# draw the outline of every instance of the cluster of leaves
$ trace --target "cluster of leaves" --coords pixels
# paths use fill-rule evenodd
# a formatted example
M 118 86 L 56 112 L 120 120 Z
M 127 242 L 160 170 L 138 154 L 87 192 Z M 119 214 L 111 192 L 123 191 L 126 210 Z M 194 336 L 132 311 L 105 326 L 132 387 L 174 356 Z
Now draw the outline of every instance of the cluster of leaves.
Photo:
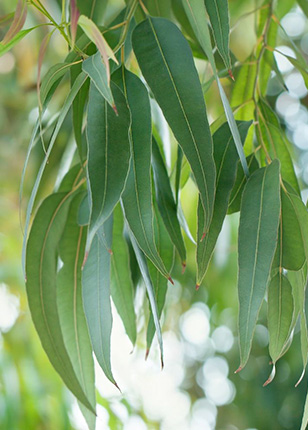
M 274 55 L 279 20 L 274 11 L 274 2 L 265 0 L 255 12 L 257 23 L 257 45 L 250 58 L 240 65 L 229 49 L 229 21 L 227 0 L 131 1 L 107 27 L 99 26 L 106 2 L 70 1 L 70 22 L 66 18 L 68 14 L 67 1 L 62 2 L 62 22 L 57 24 L 39 0 L 29 2 L 45 16 L 52 29 L 43 40 L 39 56 L 39 74 L 49 39 L 55 30 L 60 31 L 71 49 L 63 63 L 55 64 L 38 83 L 40 113 L 33 132 L 22 178 L 23 182 L 31 151 L 37 140 L 43 139 L 42 119 L 49 103 L 66 74 L 70 74 L 70 90 L 55 120 L 54 128 L 34 184 L 27 208 L 23 260 L 29 304 L 33 321 L 49 359 L 67 386 L 77 398 L 90 428 L 95 427 L 95 389 L 92 350 L 107 377 L 116 385 L 110 364 L 110 339 L 112 327 L 111 297 L 121 317 L 131 342 L 136 343 L 135 291 L 141 279 L 145 285 L 151 313 L 147 329 L 147 354 L 156 331 L 163 361 L 163 349 L 160 320 L 175 258 L 179 258 L 185 270 L 186 252 L 182 231 L 190 235 L 181 207 L 180 194 L 184 184 L 182 166 L 189 165 L 190 173 L 198 191 L 198 227 L 196 243 L 197 289 L 203 281 L 226 215 L 240 211 L 238 243 L 239 280 L 239 324 L 240 370 L 247 364 L 259 311 L 266 295 L 268 303 L 269 352 L 273 363 L 273 371 L 266 384 L 274 378 L 276 361 L 290 348 L 296 323 L 300 317 L 303 366 L 305 370 L 308 358 L 308 336 L 305 308 L 308 250 L 308 211 L 301 198 L 288 143 L 280 123 L 266 97 L 267 82 L 273 69 L 284 86 Z M 56 190 L 40 204 L 28 235 L 31 217 L 42 177 L 63 122 L 71 108 L 73 129 L 79 161 L 67 173 Z M 151 112 L 158 104 L 178 144 L 174 181 L 167 166 L 162 139 Z M 26 18 L 27 4 L 19 0 L 10 28 L 0 45 L 0 54 L 4 54 L 32 29 L 22 30 Z M 212 137 L 203 94 L 216 81 L 225 114 L 214 122 Z M 213 76 L 202 89 L 193 56 L 209 61 Z M 299 51 L 297 58 L 289 58 L 307 82 L 307 65 Z M 230 103 L 219 79 L 236 76 Z M 277 7 L 285 12 L 294 2 L 279 1 Z M 307 426 L 306 410 L 302 427 Z

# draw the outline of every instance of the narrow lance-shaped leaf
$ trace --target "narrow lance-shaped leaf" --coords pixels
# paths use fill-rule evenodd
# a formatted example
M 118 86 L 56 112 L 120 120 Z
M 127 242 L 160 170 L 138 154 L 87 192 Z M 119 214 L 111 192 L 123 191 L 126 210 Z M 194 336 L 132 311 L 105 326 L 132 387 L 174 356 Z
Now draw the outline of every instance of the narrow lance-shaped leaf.
M 72 49 L 74 48 L 76 37 L 77 31 L 78 21 L 80 14 L 80 13 L 77 7 L 76 0 L 70 0 L 70 9 L 71 25 L 71 29 L 70 27 L 71 33 L 71 39 Z
M 132 36 L 133 48 L 142 72 L 164 114 L 164 115 L 189 162 L 197 184 L 205 211 L 206 217 L 204 229 L 208 227 L 211 221 L 214 201 L 215 171 L 212 142 L 201 86 L 188 43 L 175 24 L 163 18 L 148 18 L 136 27 Z
M 92 355 L 92 348 L 89 336 L 88 329 L 83 308 L 81 285 L 81 268 L 84 256 L 84 252 L 86 240 L 86 228 L 78 226 L 77 221 L 77 215 L 80 203 L 84 195 L 83 193 L 79 193 L 72 202 L 60 243 L 59 252 L 63 265 L 57 276 L 57 301 L 59 316 L 64 343 L 72 363 L 75 372 L 81 386 L 88 398 L 94 411 L 96 406 L 95 396 L 94 363 Z M 95 430 L 95 423 L 96 419 L 94 414 L 80 404 L 81 410 L 91 430 Z
M 263 301 L 269 278 L 271 266 L 276 247 L 280 212 L 279 166 L 279 161 L 275 160 L 268 166 L 258 170 L 250 177 L 246 185 L 242 198 L 238 245 L 239 273 L 238 287 L 239 299 L 239 341 L 241 357 L 239 371 L 245 366 L 249 357 L 254 332 L 260 308 Z
M 32 27 L 31 28 L 19 31 L 10 41 L 5 44 L 3 42 L 0 42 L 0 57 L 2 56 L 9 51 L 20 41 L 28 34 L 37 28 L 47 24 L 39 24 L 39 25 Z
M 112 88 L 115 100 L 118 110 L 118 116 L 111 108 L 92 82 L 91 82 L 88 109 L 88 121 L 86 130 L 88 147 L 88 159 L 87 168 L 91 207 L 91 215 L 87 245 L 87 251 L 88 251 L 96 231 L 102 225 L 112 212 L 120 197 L 124 187 L 129 168 L 130 150 L 129 135 L 130 119 L 130 115 L 125 98 L 120 89 L 112 82 Z
M 285 350 L 286 345 L 291 335 L 292 327 L 294 303 L 293 302 L 292 287 L 287 277 L 282 274 L 282 269 L 271 279 L 268 289 L 268 319 L 269 341 L 269 351 L 274 367 L 277 360 L 281 357 Z M 273 378 L 270 377 L 265 383 L 266 386 Z
M 292 197 L 288 192 L 281 188 L 281 201 L 282 217 L 281 221 L 282 225 L 282 248 L 281 252 L 282 256 L 282 267 L 289 270 L 300 270 L 305 261 L 305 251 L 300 223 L 300 221 L 297 217 L 297 214 L 294 208 Z
M 12 41 L 13 38 L 19 33 L 23 26 L 25 22 L 27 15 L 27 2 L 24 0 L 18 0 L 17 6 L 15 11 L 14 18 L 8 31 L 1 42 L 4 46 L 5 45 Z
M 82 273 L 82 291 L 83 303 L 93 349 L 98 362 L 109 380 L 117 386 L 112 373 L 110 359 L 110 342 L 112 326 L 112 318 L 110 296 L 110 268 L 111 256 L 112 230 L 113 220 L 111 215 L 106 222 L 98 229 L 92 241 L 91 247 Z
M 26 272 L 26 283 L 27 293 L 32 319 L 40 338 L 42 345 L 46 352 L 50 361 L 65 383 L 75 396 L 88 408 L 94 412 L 93 408 L 81 386 L 75 372 L 66 349 L 63 339 L 57 306 L 56 293 L 57 262 L 58 256 L 57 251 L 66 220 L 72 193 L 59 193 L 49 196 L 41 205 L 34 219 L 27 245 Z
M 27 209 L 25 226 L 23 246 L 22 253 L 22 266 L 25 273 L 25 258 L 26 244 L 30 219 L 38 189 L 47 163 L 60 129 L 64 121 L 74 99 L 78 93 L 85 81 L 86 77 L 85 73 L 81 73 L 76 80 L 67 97 L 62 108 L 60 113 L 46 152 L 45 157 L 41 165 L 36 178 L 30 197 Z M 37 127 L 37 129 L 39 125 L 39 121 Z
M 162 368 L 164 364 L 163 359 L 163 345 L 161 329 L 159 319 L 159 315 L 156 302 L 154 289 L 147 264 L 146 258 L 142 251 L 139 247 L 133 235 L 129 232 L 131 241 L 138 264 L 145 284 L 150 304 L 157 336 L 161 354 L 161 362 Z
M 209 15 L 210 20 L 217 48 L 224 62 L 227 69 L 230 70 L 231 68 L 231 62 L 229 48 L 229 25 L 228 0 L 204 0 L 207 11 Z
M 227 211 L 230 194 L 234 184 L 236 175 L 238 156 L 229 126 L 226 123 L 217 130 L 213 136 L 214 152 L 214 158 L 217 172 L 216 181 L 216 191 L 213 216 L 209 230 L 204 238 L 202 228 L 204 215 L 202 205 L 198 204 L 198 230 L 197 253 L 197 288 L 199 287 L 206 273 L 217 239 L 222 227 Z M 241 139 L 244 143 L 251 122 L 238 122 L 238 126 L 241 134 Z
M 84 15 L 80 15 L 78 22 L 79 25 L 88 37 L 97 47 L 101 55 L 106 68 L 108 87 L 110 82 L 110 73 L 109 56 L 116 63 L 118 64 L 118 61 L 115 56 L 112 50 L 103 36 L 99 29 L 93 21 Z
M 129 260 L 128 247 L 125 239 L 123 235 L 124 221 L 121 206 L 118 204 L 115 208 L 113 214 L 113 241 L 111 261 L 111 294 L 113 301 L 122 320 L 127 334 L 133 345 L 135 345 L 136 339 L 136 317 L 134 307 L 134 289 L 129 264 Z
M 174 259 L 174 247 L 171 241 L 161 216 L 160 216 L 156 202 L 154 202 L 154 207 L 156 215 L 155 220 L 155 234 L 157 246 L 160 253 L 165 262 L 167 269 L 171 271 Z M 157 305 L 158 316 L 160 319 L 165 302 L 167 290 L 167 281 L 150 261 L 148 264 L 148 268 L 154 290 L 156 303 Z M 146 355 L 148 355 L 155 332 L 155 325 L 152 312 L 151 311 L 147 331 L 147 350 Z
M 152 161 L 157 204 L 161 215 L 168 233 L 180 256 L 184 269 L 186 265 L 186 251 L 177 214 L 177 208 L 174 199 L 169 179 L 168 173 L 157 143 L 153 138 L 152 149 Z
M 204 0 L 182 0 L 188 18 L 200 44 L 206 55 L 207 56 L 212 68 L 214 76 L 216 80 L 226 116 L 241 162 L 245 174 L 248 178 L 249 173 L 238 129 L 227 97 L 221 84 L 217 73 L 215 61 L 213 53 L 210 35 L 207 23 L 205 5 Z
M 132 117 L 132 122 L 130 134 L 132 156 L 129 174 L 126 183 L 122 198 L 125 217 L 134 236 L 139 246 L 142 250 L 167 279 L 170 277 L 159 254 L 158 254 L 154 239 L 153 218 L 151 176 L 151 146 L 152 142 L 151 125 L 151 117 L 149 97 L 146 88 L 139 78 L 122 67 L 114 73 L 113 78 L 119 86 L 120 84 L 126 96 Z
M 101 94 L 107 101 L 115 111 L 115 104 L 111 90 L 108 83 L 108 78 L 106 68 L 104 64 L 101 59 L 101 55 L 98 51 L 97 53 L 91 56 L 84 61 L 82 67 L 84 72 L 88 74 L 98 90 Z

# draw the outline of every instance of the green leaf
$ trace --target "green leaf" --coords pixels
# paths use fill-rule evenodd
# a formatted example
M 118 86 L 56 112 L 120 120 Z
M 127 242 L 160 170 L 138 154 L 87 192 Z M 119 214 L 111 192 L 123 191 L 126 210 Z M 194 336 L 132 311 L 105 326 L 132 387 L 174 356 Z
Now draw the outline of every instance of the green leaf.
M 110 359 L 110 342 L 112 326 L 112 317 L 110 297 L 110 274 L 112 231 L 113 218 L 111 215 L 106 222 L 98 229 L 92 241 L 91 247 L 82 272 L 82 291 L 83 303 L 93 349 L 98 362 L 108 379 L 117 386 L 112 373 Z
M 84 169 L 79 165 L 81 164 L 76 164 L 66 173 L 60 184 L 58 190 L 57 188 L 57 192 L 68 192 L 72 190 L 79 182 L 85 178 L 84 171 Z
M 139 247 L 131 231 L 129 231 L 129 234 L 132 246 L 142 275 L 146 288 L 150 304 L 151 310 L 153 317 L 155 327 L 159 345 L 161 354 L 161 364 L 163 368 L 163 345 L 161 329 L 159 319 L 159 315 L 156 301 L 155 296 L 155 292 L 154 288 L 149 271 L 146 258 L 142 251 Z
M 88 161 L 87 165 L 88 183 L 91 205 L 91 215 L 87 245 L 87 251 L 97 230 L 111 214 L 120 197 L 124 187 L 129 168 L 130 150 L 129 138 L 130 116 L 125 97 L 117 86 L 113 82 L 112 87 L 115 100 L 118 110 L 118 116 L 113 110 L 102 96 L 93 83 L 91 83 L 88 110 L 87 134 L 88 152 Z
M 78 226 L 77 221 L 77 215 L 80 203 L 84 193 L 79 193 L 74 199 L 69 210 L 67 221 L 63 232 L 59 248 L 59 254 L 63 264 L 57 276 L 57 303 L 61 328 L 65 346 L 80 384 L 94 411 L 96 403 L 95 396 L 94 365 L 92 354 L 92 349 L 82 302 L 81 279 L 81 268 L 84 257 L 84 252 L 86 240 L 86 228 Z M 90 429 L 95 430 L 96 416 L 92 413 L 81 404 L 81 410 L 88 424 Z
M 231 69 L 231 62 L 229 48 L 229 25 L 228 0 L 204 0 L 205 4 L 210 20 L 217 48 L 224 62 L 227 69 Z
M 82 403 L 93 412 L 94 411 L 82 388 L 76 375 L 65 346 L 62 334 L 57 306 L 56 293 L 57 262 L 58 256 L 57 250 L 65 224 L 72 194 L 71 192 L 54 194 L 45 199 L 39 208 L 33 222 L 27 245 L 26 264 L 26 286 L 29 305 L 33 322 L 40 338 L 43 347 L 50 361 L 67 386 Z
M 101 1 L 93 0 L 77 0 L 77 6 L 80 13 L 85 15 L 90 18 L 97 24 L 101 24 L 102 19 L 104 14 L 104 12 L 108 4 L 108 0 Z
M 241 360 L 238 371 L 244 367 L 249 357 L 253 335 L 261 305 L 263 301 L 269 278 L 271 266 L 276 247 L 280 210 L 279 165 L 279 161 L 275 160 L 267 167 L 259 169 L 248 179 L 242 198 L 238 245 L 239 261 L 239 278 L 238 282 L 239 300 L 239 339 Z
M 82 67 L 83 71 L 88 74 L 91 79 L 100 93 L 113 109 L 115 109 L 115 104 L 111 90 L 108 84 L 108 79 L 105 65 L 102 61 L 101 57 L 100 52 L 98 52 L 91 56 L 84 61 Z
M 301 221 L 297 218 L 297 213 L 294 207 L 293 196 L 282 188 L 281 192 L 282 230 L 281 235 L 282 233 L 282 267 L 289 270 L 300 270 L 305 261 L 305 251 L 300 223 Z
M 254 85 L 256 77 L 257 71 L 257 67 L 254 60 L 254 56 L 251 56 L 244 65 L 240 68 L 239 72 L 236 76 L 235 83 L 233 87 L 231 101 L 231 106 L 239 108 L 236 115 L 236 119 L 241 120 L 250 120 L 254 118 L 254 111 L 255 107 L 253 101 Z
M 279 158 L 281 165 L 281 175 L 284 180 L 290 183 L 300 196 L 300 190 L 294 168 L 293 162 L 291 157 L 285 136 L 282 130 L 278 119 L 276 115 L 267 103 L 261 99 L 258 102 L 260 110 L 259 117 L 259 124 L 262 135 L 262 139 L 272 159 Z M 290 143 L 289 147 L 291 147 Z
M 308 424 L 308 391 L 307 393 L 304 408 L 304 410 L 302 420 L 301 426 L 300 430 L 305 430 Z M 308 16 L 308 11 L 306 15 Z
M 199 190 L 206 215 L 205 229 L 209 226 L 213 212 L 215 177 L 215 169 L 211 136 L 201 86 L 188 43 L 175 24 L 161 18 L 149 18 L 138 25 L 135 29 L 132 36 L 133 48 L 142 72 L 164 114 L 164 115 L 189 162 Z
M 2 56 L 9 51 L 19 42 L 29 33 L 33 30 L 37 28 L 39 26 L 37 26 L 24 30 L 19 31 L 11 40 L 7 43 L 0 42 L 0 57 Z
M 198 39 L 211 65 L 218 87 L 227 120 L 243 167 L 246 176 L 248 177 L 249 173 L 240 137 L 229 101 L 220 82 L 216 69 L 215 59 L 212 51 L 212 47 L 210 35 L 206 19 L 206 12 L 204 0 L 183 0 L 184 9 Z M 228 10 L 227 12 L 227 20 L 228 18 Z M 210 3 L 213 0 L 209 0 Z
M 169 18 L 171 17 L 171 0 L 162 0 L 164 1 L 156 0 L 145 0 L 144 3 L 151 16 L 155 16 Z
M 25 258 L 26 244 L 30 219 L 32 212 L 37 193 L 44 171 L 60 129 L 71 106 L 74 99 L 87 78 L 85 74 L 81 73 L 77 78 L 67 97 L 61 110 L 55 127 L 47 150 L 43 161 L 39 169 L 29 200 L 26 214 L 26 218 L 24 236 L 23 246 L 22 253 L 22 265 L 24 272 L 25 264 Z
M 129 260 L 128 247 L 125 239 L 123 235 L 124 222 L 122 212 L 120 205 L 117 205 L 114 210 L 113 215 L 114 220 L 113 227 L 113 241 L 111 261 L 111 294 L 113 301 L 122 320 L 127 334 L 133 345 L 135 345 L 136 339 L 136 317 L 134 307 L 134 291 L 129 264 Z
M 198 204 L 198 228 L 197 251 L 197 287 L 199 287 L 206 273 L 218 236 L 220 232 L 227 212 L 229 199 L 231 191 L 235 182 L 238 156 L 237 152 L 228 123 L 224 123 L 213 135 L 214 153 L 214 158 L 217 172 L 216 181 L 216 191 L 213 216 L 209 229 L 205 237 L 203 237 L 203 233 L 202 226 L 204 222 L 204 215 L 202 205 Z M 244 142 L 251 122 L 239 122 L 238 125 L 240 132 L 242 141 Z
M 167 268 L 171 271 L 174 258 L 174 248 L 170 239 L 163 221 L 159 214 L 158 208 L 156 203 L 154 203 L 155 212 L 156 214 L 155 221 L 155 236 L 158 249 L 164 260 Z M 167 281 L 160 273 L 152 263 L 148 261 L 148 267 L 154 290 L 156 303 L 157 303 L 158 316 L 160 319 L 164 307 L 167 290 Z M 155 326 L 152 312 L 151 312 L 147 330 L 147 355 L 148 355 L 155 332 Z
M 139 246 L 142 250 L 168 280 L 169 275 L 158 253 L 154 239 L 151 176 L 151 145 L 152 141 L 151 128 L 151 115 L 149 98 L 148 93 L 144 85 L 138 77 L 125 69 L 120 67 L 113 75 L 113 78 L 124 90 L 131 113 L 132 117 L 132 123 L 130 132 L 131 148 L 132 153 L 130 169 L 122 197 L 122 201 L 126 219 L 133 234 Z
M 174 199 L 171 187 L 167 170 L 158 145 L 153 137 L 152 150 L 152 161 L 156 194 L 157 204 L 161 215 L 168 233 L 179 254 L 183 266 L 186 267 L 186 250 L 182 235 L 179 221 L 177 217 L 177 210 L 176 203 Z
M 281 357 L 292 331 L 293 311 L 294 307 L 292 291 L 292 287 L 286 276 L 279 272 L 272 278 L 268 288 L 268 319 L 269 341 L 269 350 L 271 358 L 274 364 Z
M 247 182 L 247 179 L 239 162 L 238 163 L 236 177 L 235 181 L 230 197 L 228 209 L 228 215 L 240 211 L 241 200 L 243 191 Z M 246 159 L 250 174 L 256 171 L 259 167 L 257 160 L 254 154 L 250 154 Z
M 73 127 L 76 144 L 78 151 L 80 162 L 83 163 L 86 157 L 86 141 L 84 129 L 85 108 L 88 100 L 90 81 L 91 80 L 87 79 L 77 95 L 72 105 L 72 113 Z M 71 87 L 76 79 L 78 75 L 82 70 L 82 64 L 78 64 L 77 66 L 71 68 Z

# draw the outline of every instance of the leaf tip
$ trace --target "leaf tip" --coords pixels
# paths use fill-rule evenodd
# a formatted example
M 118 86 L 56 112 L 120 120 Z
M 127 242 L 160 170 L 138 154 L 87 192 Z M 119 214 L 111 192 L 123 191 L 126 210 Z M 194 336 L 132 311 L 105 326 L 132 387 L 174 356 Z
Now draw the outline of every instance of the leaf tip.
M 164 363 L 162 355 L 161 357 L 161 369 L 162 371 L 164 367 Z
M 235 79 L 231 69 L 230 70 L 229 68 L 228 73 L 231 79 L 235 82 Z
M 112 108 L 114 111 L 116 115 L 117 116 L 118 116 L 118 112 L 115 103 L 114 105 L 113 103 Z
M 169 280 L 171 284 L 174 285 L 174 282 L 172 278 L 171 277 L 170 275 L 168 278 L 168 282 Z
M 83 270 L 87 260 L 89 253 L 89 251 L 86 251 L 85 254 L 84 259 L 82 264 L 82 268 L 81 269 Z
M 295 383 L 295 387 L 296 389 L 301 382 L 304 376 L 305 372 L 305 368 L 304 368 L 300 377 L 296 384 Z
M 115 380 L 114 383 L 114 384 L 116 387 L 120 392 L 122 395 L 122 392 L 120 388 L 116 382 Z
M 266 381 L 264 382 L 263 387 L 265 387 L 270 384 L 273 380 L 275 376 L 276 372 L 276 368 L 275 363 L 271 363 L 273 364 L 273 367 L 271 373 Z
M 186 263 L 184 260 L 182 263 L 182 272 L 181 272 L 183 275 L 186 269 Z
M 149 351 L 150 351 L 148 347 L 145 354 L 145 360 L 147 360 L 149 355 Z
M 195 289 L 197 292 L 199 290 L 200 286 L 200 284 L 196 284 Z
M 239 366 L 237 370 L 234 371 L 235 374 L 239 373 L 243 368 L 242 366 Z

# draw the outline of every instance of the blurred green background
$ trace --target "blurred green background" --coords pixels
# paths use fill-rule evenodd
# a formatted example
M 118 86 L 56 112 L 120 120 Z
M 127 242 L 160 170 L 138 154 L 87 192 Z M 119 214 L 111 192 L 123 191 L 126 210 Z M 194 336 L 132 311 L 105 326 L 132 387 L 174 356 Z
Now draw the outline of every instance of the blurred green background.
M 115 311 L 112 345 L 112 361 L 115 375 L 122 390 L 121 395 L 97 369 L 98 417 L 97 429 L 143 430 L 147 429 L 178 430 L 236 430 L 299 429 L 307 386 L 307 377 L 295 390 L 294 386 L 302 371 L 299 337 L 295 332 L 292 347 L 278 363 L 276 379 L 267 388 L 262 387 L 270 372 L 266 323 L 266 305 L 262 308 L 249 363 L 239 375 L 233 374 L 239 363 L 239 353 L 237 343 L 237 237 L 238 215 L 229 216 L 225 223 L 207 276 L 199 291 L 195 291 L 194 245 L 187 239 L 188 265 L 185 274 L 181 276 L 181 267 L 174 268 L 175 287 L 169 287 L 166 310 L 163 321 L 166 369 L 160 370 L 157 344 L 155 342 L 149 358 L 145 363 L 145 326 L 149 313 L 143 305 L 144 289 L 140 287 L 136 299 L 136 306 L 139 310 L 138 323 L 139 332 L 137 346 L 134 351 L 124 333 L 123 327 Z M 29 315 L 21 266 L 22 224 L 27 199 L 43 154 L 42 146 L 36 145 L 29 165 L 21 209 L 19 205 L 19 182 L 31 132 L 37 113 L 36 75 L 38 51 L 46 30 L 39 29 L 29 35 L 11 52 L 0 58 L 0 275 L 0 430 L 27 430 L 84 429 L 85 425 L 76 403 L 51 366 L 41 346 Z M 288 137 L 293 142 L 298 171 L 303 187 L 303 197 L 307 198 L 308 168 L 308 135 L 307 90 L 300 75 L 290 63 L 277 55 L 278 66 L 284 75 L 288 91 L 280 87 L 274 74 L 269 82 L 268 94 L 284 125 Z M 254 47 L 254 14 L 242 15 L 255 9 L 256 1 L 230 0 L 232 22 L 231 48 L 239 60 L 244 61 Z M 279 32 L 281 50 L 292 50 L 290 39 L 308 56 L 307 22 L 301 10 L 288 0 L 285 7 L 286 14 L 282 21 L 288 35 Z M 44 176 L 42 196 L 52 190 L 59 165 L 70 158 L 73 149 L 69 116 L 59 136 Z M 189 179 L 183 190 L 181 200 L 191 231 L 195 235 L 196 191 Z M 54 34 L 44 59 L 43 73 L 53 64 L 64 59 L 67 50 L 59 35 Z M 205 94 L 211 121 L 215 120 L 222 112 L 215 85 Z M 50 108 L 45 123 L 50 119 L 65 96 L 67 86 L 63 84 Z M 13 11 L 15 2 L 1 0 L 0 16 Z M 29 8 L 26 28 L 40 22 L 40 17 Z M 48 0 L 45 5 L 56 15 L 60 13 L 55 2 Z M 111 15 L 124 6 L 120 1 L 112 1 Z M 0 27 L 0 40 L 5 32 L 6 27 Z M 225 81 L 227 91 L 231 83 Z M 175 161 L 171 151 L 171 164 Z

